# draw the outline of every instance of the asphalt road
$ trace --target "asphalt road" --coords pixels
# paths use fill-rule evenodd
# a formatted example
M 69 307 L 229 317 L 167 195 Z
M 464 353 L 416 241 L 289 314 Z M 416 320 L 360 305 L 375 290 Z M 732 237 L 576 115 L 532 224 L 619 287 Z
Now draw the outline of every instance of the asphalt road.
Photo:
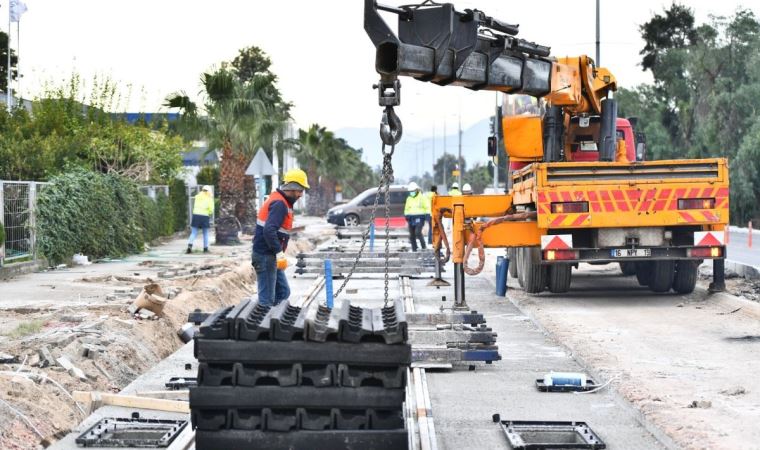
M 543 293 L 537 296 L 525 294 L 514 279 L 510 279 L 510 297 L 524 313 L 534 319 L 593 373 L 601 374 L 603 378 L 615 378 L 614 389 L 640 412 L 641 416 L 681 448 L 759 449 L 760 429 L 756 425 L 760 419 L 760 395 L 748 375 L 760 371 L 758 359 L 760 304 L 724 294 L 710 295 L 700 288 L 690 295 L 656 294 L 637 284 L 635 277 L 623 277 L 617 265 L 591 266 L 583 264 L 574 272 L 570 292 L 563 294 Z
M 727 258 L 731 260 L 746 264 L 760 267 L 760 237 L 756 232 L 753 236 L 753 245 L 750 249 L 748 245 L 748 233 L 746 230 L 742 231 L 731 230 L 730 234 L 727 252 Z

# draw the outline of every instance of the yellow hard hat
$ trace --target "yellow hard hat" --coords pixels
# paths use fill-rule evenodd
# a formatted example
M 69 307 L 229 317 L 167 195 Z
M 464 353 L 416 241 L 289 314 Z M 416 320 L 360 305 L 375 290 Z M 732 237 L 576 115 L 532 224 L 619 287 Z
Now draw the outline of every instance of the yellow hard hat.
M 305 189 L 310 189 L 307 178 L 307 174 L 303 170 L 299 169 L 292 169 L 287 171 L 283 177 L 283 184 L 293 182 L 298 184 Z

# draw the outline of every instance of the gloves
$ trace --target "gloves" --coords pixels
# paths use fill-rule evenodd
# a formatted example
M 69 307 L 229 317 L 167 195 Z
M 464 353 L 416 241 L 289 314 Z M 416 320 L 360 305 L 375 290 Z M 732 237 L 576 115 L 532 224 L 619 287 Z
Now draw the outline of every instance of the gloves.
M 279 252 L 276 256 L 276 265 L 278 270 L 285 270 L 288 266 L 288 262 L 287 260 L 284 252 Z

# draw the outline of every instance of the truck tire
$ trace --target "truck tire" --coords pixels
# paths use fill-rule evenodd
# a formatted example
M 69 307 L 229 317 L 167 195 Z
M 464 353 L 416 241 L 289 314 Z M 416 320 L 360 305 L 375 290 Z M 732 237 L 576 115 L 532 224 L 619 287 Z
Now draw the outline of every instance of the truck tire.
M 675 260 L 658 260 L 653 263 L 651 279 L 649 286 L 652 291 L 658 293 L 668 292 L 673 287 L 673 283 L 675 272 Z
M 680 294 L 689 294 L 695 289 L 698 273 L 698 262 L 696 261 L 681 260 L 676 263 L 675 271 L 675 275 L 672 288 L 676 292 Z
M 619 264 L 623 275 L 626 276 L 630 276 L 635 275 L 637 271 L 636 268 L 636 263 L 634 262 L 620 262 Z
M 571 283 L 572 271 L 572 264 L 555 264 L 547 267 L 548 275 L 548 288 L 551 293 L 564 293 L 568 291 Z
M 540 264 L 540 249 L 537 247 L 530 247 L 526 248 L 522 248 L 522 258 L 523 262 L 520 268 L 520 274 L 523 276 L 525 292 L 531 294 L 537 294 L 543 291 L 547 284 L 546 267 Z
M 524 261 L 523 252 L 524 248 L 520 247 L 515 249 L 515 261 L 517 268 L 517 277 L 520 288 L 524 288 L 525 283 L 524 276 L 526 272 L 524 265 Z
M 511 278 L 518 278 L 518 266 L 516 256 L 516 248 L 509 248 L 507 252 L 507 257 L 509 260 L 509 264 L 508 271 Z
M 652 276 L 652 262 L 635 262 L 636 272 L 636 277 L 639 285 L 643 286 L 647 286 L 650 284 Z

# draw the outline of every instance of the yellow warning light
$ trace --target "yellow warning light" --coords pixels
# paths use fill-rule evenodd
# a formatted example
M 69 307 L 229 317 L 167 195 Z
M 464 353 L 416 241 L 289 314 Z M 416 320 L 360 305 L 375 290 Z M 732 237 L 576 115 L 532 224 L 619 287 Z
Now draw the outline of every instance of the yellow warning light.
M 556 252 L 553 250 L 548 250 L 546 253 L 546 259 L 549 260 L 555 260 L 556 258 Z
M 711 209 L 712 207 L 712 200 L 708 200 L 710 199 L 706 200 L 703 200 L 703 209 Z
M 564 209 L 562 204 L 555 204 L 554 211 L 556 213 L 563 213 L 563 211 Z
M 720 247 L 712 247 L 711 250 L 711 257 L 719 257 L 720 255 Z

